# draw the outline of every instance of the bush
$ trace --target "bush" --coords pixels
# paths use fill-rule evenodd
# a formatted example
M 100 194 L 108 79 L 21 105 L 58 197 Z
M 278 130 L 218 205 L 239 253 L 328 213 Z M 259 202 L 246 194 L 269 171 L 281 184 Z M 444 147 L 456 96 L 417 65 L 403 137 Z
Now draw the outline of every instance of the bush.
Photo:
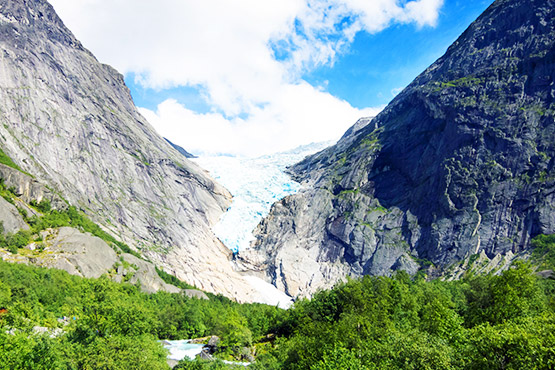
M 533 261 L 540 264 L 539 269 L 555 269 L 555 235 L 538 235 L 532 240 L 531 244 L 533 248 L 532 255 Z
M 8 249 L 10 253 L 14 254 L 18 253 L 19 248 L 23 248 L 29 244 L 31 240 L 31 234 L 29 231 L 21 230 L 16 233 L 3 236 L 3 234 L 0 238 L 0 247 Z
M 43 199 L 39 202 L 32 200 L 30 203 L 30 205 L 34 207 L 38 210 L 43 213 L 47 213 L 51 211 L 51 204 L 50 200 L 46 199 Z

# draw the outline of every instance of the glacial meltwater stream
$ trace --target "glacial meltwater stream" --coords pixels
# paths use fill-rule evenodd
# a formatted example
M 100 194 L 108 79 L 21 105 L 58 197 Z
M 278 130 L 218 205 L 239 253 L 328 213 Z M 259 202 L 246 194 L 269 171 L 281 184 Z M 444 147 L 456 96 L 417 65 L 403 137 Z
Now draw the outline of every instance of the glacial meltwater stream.
M 190 343 L 190 340 L 164 340 L 162 342 L 165 348 L 169 350 L 169 354 L 167 358 L 176 361 L 180 361 L 187 357 L 193 361 L 202 351 L 204 344 L 200 344 Z M 250 364 L 246 362 L 239 362 L 223 361 L 224 363 L 237 365 L 246 367 Z
M 164 340 L 163 343 L 165 348 L 169 350 L 168 358 L 172 360 L 179 361 L 187 357 L 193 359 L 199 354 L 200 354 L 204 345 L 202 344 L 194 344 L 187 340 Z

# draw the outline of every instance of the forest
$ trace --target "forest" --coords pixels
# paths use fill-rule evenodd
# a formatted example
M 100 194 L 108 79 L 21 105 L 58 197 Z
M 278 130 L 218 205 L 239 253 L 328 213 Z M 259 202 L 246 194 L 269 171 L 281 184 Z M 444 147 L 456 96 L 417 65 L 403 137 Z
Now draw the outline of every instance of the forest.
M 246 350 L 257 358 L 249 369 L 310 369 L 314 370 L 371 369 L 549 369 L 555 367 L 555 280 L 538 276 L 534 269 L 552 269 L 555 261 L 555 236 L 541 236 L 534 239 L 532 256 L 528 262 L 519 261 L 502 274 L 468 275 L 457 281 L 428 280 L 422 273 L 412 277 L 402 271 L 391 277 L 371 277 L 343 282 L 331 290 L 318 292 L 312 299 L 298 300 L 289 311 L 261 304 L 239 304 L 221 296 L 209 295 L 209 300 L 190 298 L 183 294 L 158 293 L 146 295 L 135 285 L 113 282 L 107 277 L 85 279 L 57 270 L 0 262 L 0 369 L 167 369 L 166 352 L 159 339 L 185 339 L 215 335 L 221 338 L 217 358 L 241 360 Z M 235 367 L 218 361 L 183 360 L 174 369 L 223 369 Z M 44 334 L 36 333 L 35 326 L 48 328 Z

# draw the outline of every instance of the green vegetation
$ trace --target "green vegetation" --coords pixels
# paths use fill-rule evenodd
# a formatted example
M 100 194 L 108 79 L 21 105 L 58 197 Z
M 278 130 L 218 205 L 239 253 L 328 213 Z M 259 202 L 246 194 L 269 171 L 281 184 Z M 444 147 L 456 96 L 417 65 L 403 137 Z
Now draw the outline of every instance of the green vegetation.
M 288 311 L 260 304 L 238 304 L 220 296 L 211 296 L 209 300 L 198 300 L 184 295 L 161 292 L 149 295 L 132 285 L 114 283 L 106 277 L 85 279 L 69 275 L 65 272 L 0 262 L 0 307 L 8 310 L 0 318 L 0 368 L 127 369 L 132 364 L 138 369 L 166 369 L 164 352 L 156 339 L 178 339 L 218 335 L 221 339 L 219 357 L 241 359 L 240 353 L 256 353 L 256 360 L 249 369 L 310 369 L 314 370 L 373 369 L 492 369 L 554 368 L 555 361 L 555 280 L 537 278 L 528 264 L 520 262 L 500 276 L 469 276 L 457 282 L 427 281 L 420 277 L 412 279 L 404 271 L 392 277 L 366 277 L 341 283 L 332 290 L 319 292 L 310 300 L 300 300 Z M 180 362 L 179 369 L 225 369 L 234 367 L 219 362 L 191 361 Z M 34 334 L 31 329 L 34 324 L 63 330 L 57 337 Z M 65 316 L 71 318 L 66 324 L 55 320 Z
M 270 354 L 273 358 L 265 360 L 267 364 L 276 363 L 280 369 L 499 369 L 552 368 L 555 364 L 555 354 L 552 350 L 555 344 L 555 307 L 552 292 L 554 282 L 550 280 L 538 280 L 527 265 L 520 263 L 500 276 L 472 276 L 456 282 L 413 280 L 405 273 L 399 273 L 394 278 L 366 277 L 359 281 L 349 281 L 332 290 L 319 293 L 311 300 L 298 301 L 294 308 L 286 312 L 278 332 L 283 339 Z
M 238 365 L 234 366 L 227 365 L 221 361 L 217 360 L 218 361 L 197 360 L 193 361 L 186 359 L 180 362 L 177 366 L 172 369 L 177 370 L 213 370 L 240 369 L 244 369 L 244 367 Z
M 342 190 L 336 195 L 340 197 L 345 196 L 352 195 L 356 195 L 359 193 L 359 189 L 358 188 L 354 189 L 350 189 Z
M 191 286 L 180 280 L 176 277 L 167 273 L 161 269 L 160 270 L 158 267 L 154 267 L 158 275 L 162 280 L 168 284 L 170 284 L 182 289 L 195 289 L 195 287 Z
M 142 293 L 137 286 L 115 283 L 105 276 L 98 279 L 86 279 L 70 275 L 63 271 L 0 262 L 0 309 L 7 309 L 6 313 L 0 313 L 0 369 L 168 369 L 165 351 L 157 339 L 178 339 L 216 335 L 222 337 L 222 345 L 230 347 L 247 346 L 268 332 L 274 330 L 280 310 L 274 307 L 257 304 L 238 304 L 220 296 L 212 296 L 210 300 L 198 300 L 184 295 L 161 292 L 154 294 Z M 46 327 L 50 330 L 61 329 L 61 334 L 53 337 L 34 333 L 32 328 L 36 325 Z
M 139 161 L 143 163 L 146 166 L 150 166 L 150 164 L 142 152 L 138 152 L 136 153 L 131 153 L 131 155 Z
M 37 210 L 42 213 L 47 213 L 51 211 L 52 210 L 51 206 L 51 202 L 47 199 L 44 199 L 40 201 L 42 202 L 37 202 L 34 200 L 31 201 L 30 204 L 33 207 Z
M 0 147 L 0 163 L 4 164 L 17 170 L 21 172 L 23 172 L 13 161 L 10 157 L 6 155 L 2 149 Z
M 477 276 L 469 274 L 459 282 L 426 281 L 422 273 L 413 278 L 402 272 L 391 278 L 366 276 L 359 280 L 349 280 L 328 291 L 319 292 L 310 300 L 302 299 L 287 311 L 261 304 L 239 304 L 221 296 L 209 295 L 209 301 L 190 298 L 183 294 L 158 293 L 145 295 L 137 285 L 115 283 L 106 276 L 96 279 L 79 278 L 61 271 L 0 262 L 0 369 L 129 369 L 168 369 L 165 352 L 158 339 L 181 339 L 217 335 L 221 339 L 216 356 L 224 359 L 245 360 L 255 353 L 256 359 L 249 369 L 322 370 L 369 369 L 491 369 L 555 368 L 555 280 L 538 278 L 532 271 L 531 265 L 520 262 L 500 275 Z M 43 215 L 25 218 L 31 229 L 0 237 L 0 244 L 13 252 L 33 241 L 40 242 L 40 231 L 50 227 L 72 226 L 100 237 L 121 250 L 128 246 L 117 241 L 72 206 L 63 211 L 53 210 L 48 201 L 30 204 Z M 552 269 L 555 265 L 555 236 L 541 236 L 533 240 L 532 261 L 542 269 Z M 179 369 L 226 369 L 234 367 L 219 361 L 187 361 L 178 364 Z M 158 274 L 167 282 L 186 289 L 191 287 L 157 268 Z M 2 195 L 14 201 L 14 193 L 1 184 Z M 48 327 L 51 332 L 40 335 L 33 330 L 34 326 Z M 51 336 L 56 328 L 60 334 Z M 429 261 L 419 260 L 423 266 Z
M 31 240 L 31 232 L 24 230 L 20 230 L 20 231 L 6 235 L 0 233 L 0 247 L 8 249 L 12 253 L 17 253 L 19 248 L 22 248 L 29 244 Z
M 434 82 L 435 87 L 434 91 L 439 91 L 446 88 L 453 87 L 465 87 L 469 88 L 477 86 L 483 83 L 485 79 L 471 76 L 466 76 L 458 79 L 445 82 Z
M 553 235 L 540 235 L 534 238 L 531 243 L 533 248 L 532 254 L 532 258 L 533 262 L 537 264 L 540 270 L 544 269 L 548 269 L 555 270 L 555 234 Z
M 15 193 L 16 189 L 12 187 L 8 188 L 5 186 L 3 178 L 0 178 L 0 196 L 1 196 L 7 201 L 12 204 L 14 204 L 14 200 L 12 199 L 16 196 Z

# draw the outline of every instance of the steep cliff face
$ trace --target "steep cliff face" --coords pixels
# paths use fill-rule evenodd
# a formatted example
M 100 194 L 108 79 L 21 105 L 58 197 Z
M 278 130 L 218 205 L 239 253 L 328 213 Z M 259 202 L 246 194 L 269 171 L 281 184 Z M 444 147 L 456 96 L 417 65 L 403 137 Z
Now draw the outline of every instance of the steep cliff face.
M 242 278 L 231 270 L 229 251 L 214 237 L 210 227 L 230 204 L 230 194 L 216 183 L 200 168 L 180 154 L 158 135 L 136 109 L 121 75 L 109 66 L 101 64 L 80 43 L 63 24 L 46 0 L 0 0 L 0 145 L 18 166 L 80 208 L 119 238 L 138 249 L 151 260 L 187 282 L 205 290 L 249 300 L 250 290 Z
M 270 281 L 293 296 L 312 294 L 317 288 L 330 286 L 345 275 L 359 276 L 364 274 L 387 275 L 399 269 L 415 272 L 429 261 L 442 268 L 471 255 L 480 254 L 490 258 L 527 249 L 534 234 L 555 232 L 555 84 L 555 0 L 498 0 L 464 32 L 442 57 L 419 76 L 380 114 L 370 122 L 354 127 L 334 146 L 306 159 L 290 169 L 293 176 L 305 185 L 305 190 L 278 203 L 256 230 L 257 241 L 253 249 L 241 257 Z

